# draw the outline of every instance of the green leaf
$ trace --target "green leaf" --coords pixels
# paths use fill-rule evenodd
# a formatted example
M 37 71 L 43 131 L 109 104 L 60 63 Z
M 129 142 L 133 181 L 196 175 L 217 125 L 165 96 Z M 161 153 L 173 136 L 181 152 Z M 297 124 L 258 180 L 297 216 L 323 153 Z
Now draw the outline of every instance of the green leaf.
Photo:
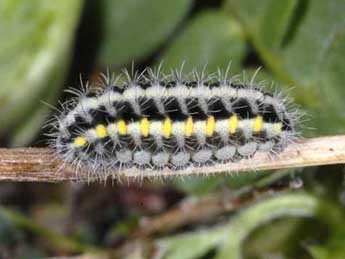
M 315 127 L 326 133 L 333 134 L 340 134 L 344 133 L 345 127 L 345 104 L 344 100 L 345 92 L 344 84 L 345 80 L 345 59 L 342 57 L 345 57 L 345 25 L 341 29 L 334 31 L 334 35 L 329 38 L 328 46 L 324 47 L 324 57 L 321 57 L 315 72 L 315 79 L 311 86 L 318 94 L 318 99 L 314 100 L 318 103 L 317 111 L 313 112 L 315 123 Z
M 145 57 L 151 54 L 162 42 L 166 41 L 173 31 L 176 26 L 186 14 L 189 9 L 191 4 L 191 0 L 162 1 L 158 0 L 101 0 L 103 15 L 103 23 L 102 40 L 100 46 L 98 64 L 104 66 L 117 66 L 124 65 L 128 63 Z
M 276 13 L 276 5 L 265 1 L 265 5 L 261 7 L 261 1 L 254 2 L 250 0 L 238 1 L 228 0 L 228 9 L 230 13 L 236 14 L 246 33 L 251 39 L 255 48 L 267 67 L 271 70 L 275 78 L 295 88 L 291 92 L 299 103 L 304 105 L 313 118 L 311 125 L 319 130 L 317 134 L 323 133 L 334 134 L 343 132 L 345 128 L 345 118 L 344 114 L 345 104 L 341 97 L 345 94 L 343 84 L 345 77 L 344 73 L 339 71 L 345 71 L 344 49 L 345 41 L 345 17 L 343 13 L 345 2 L 341 0 L 327 1 L 318 0 L 312 1 L 300 1 L 295 8 L 287 5 L 285 10 L 280 16 L 293 17 L 293 19 L 287 19 L 289 25 L 285 22 L 281 29 L 285 35 L 278 50 L 275 44 L 269 44 L 270 40 L 263 40 L 266 34 L 259 34 L 270 24 L 277 22 L 273 15 L 264 16 L 264 18 L 258 15 L 250 15 L 256 6 L 262 8 L 264 13 Z M 293 9 L 295 14 L 290 14 Z M 278 33 L 277 29 L 272 31 Z M 258 23 L 261 27 L 257 28 Z
M 242 244 L 242 257 L 247 258 L 268 258 L 272 257 L 281 258 L 305 258 L 304 256 L 308 252 L 300 244 L 309 239 L 310 237 L 319 233 L 320 229 L 316 230 L 313 232 L 311 231 L 319 227 L 318 223 L 311 220 L 307 220 L 304 218 L 293 217 L 287 218 L 284 217 L 273 221 L 268 224 L 261 226 L 254 230 L 246 240 Z
M 157 240 L 156 242 L 163 255 L 163 259 L 176 259 L 174 258 L 185 259 L 198 258 L 204 255 L 212 249 L 217 247 L 221 247 L 216 258 L 234 258 L 232 259 L 242 258 L 241 254 L 243 242 L 254 229 L 273 220 L 284 217 L 296 217 L 301 218 L 317 216 L 319 211 L 319 201 L 313 196 L 303 193 L 286 193 L 262 201 L 244 210 L 224 225 L 214 227 L 207 230 L 202 230 L 191 233 L 174 236 Z
M 325 1 L 317 0 L 315 1 L 311 1 L 307 7 L 306 13 L 297 30 L 294 38 L 283 50 L 282 55 L 285 62 L 285 67 L 292 76 L 305 84 L 312 82 L 320 78 L 320 73 L 323 69 L 324 62 L 328 60 L 329 55 L 332 48 L 335 43 L 341 39 L 337 38 L 341 35 L 345 28 L 345 19 L 343 11 L 345 7 L 345 2 L 341 0 Z
M 172 237 L 165 238 L 158 240 L 157 244 L 159 248 L 164 254 L 163 259 L 187 259 L 198 258 L 206 254 L 210 250 L 219 244 L 222 239 L 224 239 L 225 232 L 223 227 L 216 227 L 210 230 L 203 230 L 191 233 L 179 235 Z
M 192 20 L 185 30 L 181 34 L 171 45 L 162 56 L 162 60 L 164 65 L 164 70 L 168 71 L 171 69 L 179 68 L 183 62 L 185 62 L 184 69 L 186 73 L 190 72 L 195 68 L 202 69 L 206 64 L 209 72 L 213 72 L 220 68 L 225 69 L 231 61 L 231 72 L 235 72 L 239 70 L 241 62 L 243 61 L 246 46 L 244 37 L 240 25 L 233 19 L 222 12 L 218 11 L 209 11 L 200 14 Z
M 326 259 L 330 257 L 328 257 L 328 253 L 327 249 L 320 246 L 309 246 L 307 247 L 310 253 L 313 257 L 315 259 Z
M 255 0 L 246 0 L 242 1 L 228 0 L 229 9 L 234 7 L 235 11 L 240 10 L 235 14 L 240 16 L 242 20 L 246 21 L 246 23 L 251 33 L 255 33 L 255 37 L 267 48 L 279 48 L 282 44 L 285 38 L 298 3 L 298 0 L 287 0 L 283 1 L 267 0 L 263 0 L 259 2 Z
M 331 220 L 333 223 L 332 225 L 333 227 L 328 235 L 329 236 L 325 243 L 321 244 L 317 244 L 306 246 L 311 255 L 316 259 L 340 259 L 345 258 L 345 249 L 344 245 L 345 239 L 344 218 L 343 211 L 339 210 L 340 214 L 332 216 L 333 220 Z M 329 215 L 324 215 L 327 220 Z M 335 222 L 334 220 L 334 219 L 338 218 Z M 331 209 L 333 208 L 328 208 Z
M 340 239 L 335 240 L 334 238 L 329 242 L 325 245 L 313 245 L 307 246 L 307 248 L 311 255 L 316 259 L 341 259 L 345 258 L 345 254 L 344 241 L 345 241 L 344 236 Z M 344 226 L 340 226 L 341 229 Z
M 288 31 L 291 20 L 298 4 L 298 0 L 273 1 L 271 0 L 269 4 L 271 6 L 265 10 L 264 17 L 261 22 L 259 26 L 258 34 L 260 37 L 260 39 L 265 46 L 272 49 L 276 49 L 280 47 L 284 40 Z
M 30 142 L 41 126 L 49 109 L 39 101 L 45 101 L 52 104 L 56 98 L 64 79 L 69 65 L 70 55 L 70 49 L 72 45 L 74 33 L 79 20 L 82 1 L 72 1 L 63 0 L 57 2 L 53 1 L 35 0 L 30 2 L 17 0 L 5 0 L 0 3 L 0 80 L 3 84 L 0 88 L 0 105 L 1 115 L 0 134 L 9 133 L 13 136 L 12 145 L 24 145 Z
M 3 246 L 13 246 L 19 241 L 23 241 L 24 237 L 24 233 L 19 229 L 17 229 L 13 223 L 3 215 L 0 212 L 0 245 Z
M 251 232 L 258 226 L 278 218 L 285 217 L 311 217 L 317 215 L 318 204 L 318 200 L 314 197 L 310 195 L 301 193 L 295 193 L 293 194 L 286 194 L 275 196 L 274 198 L 268 199 L 245 210 L 232 220 L 227 227 L 228 231 L 227 238 L 217 254 L 217 259 L 230 258 L 236 259 L 241 257 L 242 243 Z

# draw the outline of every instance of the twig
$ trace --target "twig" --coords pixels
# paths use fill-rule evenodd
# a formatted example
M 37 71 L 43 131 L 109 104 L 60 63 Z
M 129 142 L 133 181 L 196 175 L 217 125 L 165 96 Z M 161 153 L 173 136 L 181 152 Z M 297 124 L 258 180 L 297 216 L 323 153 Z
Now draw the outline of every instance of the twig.
M 255 189 L 255 187 L 251 190 L 245 190 L 245 192 L 241 194 L 241 189 L 235 193 L 223 192 L 210 195 L 196 199 L 186 199 L 176 207 L 170 209 L 159 215 L 142 219 L 138 228 L 131 234 L 135 237 L 147 237 L 156 234 L 164 234 L 175 231 L 180 228 L 190 224 L 194 224 L 212 221 L 214 222 L 215 218 L 225 213 L 232 212 L 254 201 L 288 190 L 290 186 L 284 186 L 261 188 Z
M 130 178 L 131 177 L 162 177 L 169 176 L 200 175 L 222 173 L 241 172 L 278 169 L 283 168 L 291 168 L 345 163 L 345 135 L 338 136 L 322 137 L 318 138 L 301 140 L 294 144 L 292 144 L 283 152 L 276 156 L 265 153 L 258 152 L 253 158 L 242 160 L 238 162 L 223 164 L 217 164 L 209 167 L 193 168 L 188 168 L 184 170 L 165 170 L 155 171 L 149 170 L 141 171 L 138 169 L 129 169 L 113 172 L 113 176 Z M 68 166 L 63 167 L 63 162 L 56 158 L 53 150 L 45 148 L 29 148 L 3 149 L 0 149 L 0 180 L 21 181 L 58 182 L 73 180 L 90 180 L 87 173 L 80 172 L 76 176 L 75 169 Z

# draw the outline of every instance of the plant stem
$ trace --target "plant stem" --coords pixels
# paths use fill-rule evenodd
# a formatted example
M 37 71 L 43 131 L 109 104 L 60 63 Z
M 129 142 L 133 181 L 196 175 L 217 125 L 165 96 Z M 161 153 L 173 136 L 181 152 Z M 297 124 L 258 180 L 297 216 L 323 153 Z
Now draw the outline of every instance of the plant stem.
M 106 176 L 100 172 L 97 176 L 93 177 L 85 171 L 79 170 L 77 175 L 75 168 L 68 165 L 64 165 L 63 161 L 55 155 L 54 150 L 45 148 L 34 148 L 0 149 L 0 180 L 15 181 L 50 182 L 58 182 L 75 180 L 82 181 L 90 181 L 111 176 L 115 179 L 121 178 L 130 179 L 128 178 L 158 177 L 196 175 L 202 175 L 226 173 L 238 173 L 287 168 L 292 168 L 345 163 L 345 135 L 342 135 L 300 140 L 296 143 L 289 145 L 282 153 L 273 156 L 266 152 L 257 152 L 254 157 L 247 159 L 243 159 L 237 162 L 231 162 L 224 164 L 215 164 L 211 166 L 197 168 L 193 167 L 187 168 L 183 170 L 171 170 L 167 169 L 159 170 L 141 170 L 134 168 L 130 168 L 118 171 L 112 171 Z

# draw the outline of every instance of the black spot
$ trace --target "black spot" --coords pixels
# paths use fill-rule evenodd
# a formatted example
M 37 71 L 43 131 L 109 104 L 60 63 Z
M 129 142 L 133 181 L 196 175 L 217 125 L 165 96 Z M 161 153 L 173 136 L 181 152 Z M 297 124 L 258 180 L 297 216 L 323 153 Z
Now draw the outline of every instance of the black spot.
M 130 135 L 127 135 L 123 136 L 119 136 L 119 140 L 120 144 L 119 146 L 124 149 L 134 150 L 133 149 L 135 148 L 135 144 L 134 141 Z
M 147 136 L 149 137 L 143 137 L 141 138 L 142 142 L 142 147 L 143 149 L 148 151 L 152 153 L 156 151 L 158 148 L 154 139 L 152 136 Z
M 109 136 L 105 137 L 96 141 L 101 142 L 106 152 L 106 154 L 111 155 L 114 153 L 114 148 L 115 150 L 114 144 L 110 137 Z
M 74 123 L 67 127 L 67 130 L 72 136 L 73 137 L 80 135 L 80 133 L 86 130 L 87 129 L 91 128 L 93 126 L 92 122 L 91 124 L 85 121 L 85 120 L 82 116 L 78 115 L 77 115 L 75 117 L 75 123 Z
M 282 114 L 284 119 L 280 120 L 276 110 L 275 110 L 273 105 L 269 104 L 263 104 L 263 117 L 265 122 L 269 122 L 273 123 L 282 122 L 283 126 L 282 125 L 282 130 L 288 130 L 286 131 L 292 130 L 292 126 L 290 120 L 283 115 L 285 114 Z M 280 117 L 282 117 L 281 115 Z
M 240 98 L 242 99 L 237 99 L 233 102 L 232 106 L 234 111 L 239 117 L 243 119 L 247 119 L 252 118 L 256 116 L 252 111 L 250 104 L 244 99 Z
M 93 91 L 94 92 L 89 92 L 85 94 L 85 97 L 90 98 L 92 98 L 97 97 L 97 93 Z
M 235 89 L 244 89 L 248 87 L 243 84 L 231 84 L 231 87 Z
M 214 82 L 206 84 L 204 85 L 207 85 L 210 89 L 220 87 L 221 83 L 218 81 L 216 82 Z
M 153 99 L 151 98 L 142 98 L 140 102 L 140 108 L 142 112 L 143 116 L 145 116 L 152 120 L 162 120 L 165 116 L 159 112 L 159 111 Z
M 223 142 L 221 137 L 220 136 L 220 135 L 215 132 L 213 136 L 211 137 L 207 137 L 206 140 L 208 145 L 212 147 L 218 147 L 223 144 L 221 143 Z
M 111 91 L 112 91 L 116 93 L 122 94 L 124 92 L 125 88 L 124 87 L 112 86 L 110 87 Z
M 265 94 L 265 93 L 261 91 L 261 89 L 257 86 L 253 85 L 249 86 L 244 84 L 236 84 L 232 83 L 231 86 L 232 88 L 239 89 L 250 89 L 255 90 L 264 94 Z
M 184 85 L 191 88 L 194 88 L 198 86 L 198 83 L 195 81 L 191 81 L 187 82 L 183 82 Z
M 163 87 L 167 88 L 171 88 L 176 87 L 177 83 L 176 81 L 171 81 L 167 82 L 161 81 L 159 84 Z
M 282 130 L 287 131 L 292 131 L 292 126 L 289 119 L 288 119 L 284 117 L 283 122 Z
M 163 137 L 163 142 L 164 150 L 169 153 L 173 153 L 176 148 L 177 144 L 176 139 L 174 136 L 169 137 L 171 138 L 167 138 Z
M 225 119 L 230 117 L 230 114 L 226 109 L 221 99 L 217 97 L 213 97 L 209 100 L 208 105 L 209 114 L 213 115 L 217 119 Z
M 198 98 L 187 98 L 186 101 L 188 111 L 194 119 L 199 120 L 204 120 L 207 118 L 207 114 L 202 110 L 198 102 Z
M 172 120 L 181 121 L 185 120 L 187 117 L 187 115 L 183 114 L 180 107 L 179 103 L 176 97 L 169 97 L 165 99 L 164 104 L 165 109 L 167 116 L 169 116 Z
M 256 141 L 261 142 L 263 143 L 263 141 L 264 143 L 267 137 L 266 131 L 264 130 L 260 130 L 262 131 L 256 132 L 253 133 L 253 137 L 254 137 Z
M 231 143 L 233 143 L 237 145 L 244 145 L 247 141 L 244 134 L 242 130 L 238 128 L 236 132 L 235 133 L 230 135 L 229 138 Z
M 273 106 L 274 105 L 268 104 L 263 104 L 263 119 L 265 122 L 274 123 L 280 122 L 279 118 Z
M 143 89 L 144 89 L 144 90 L 149 88 L 153 86 L 152 85 L 150 82 L 139 82 L 139 86 Z
M 109 114 L 105 107 L 103 105 L 96 109 L 90 109 L 89 113 L 90 113 L 93 119 L 92 124 L 94 127 L 99 124 L 109 124 L 107 123 L 112 122 L 116 119 L 110 114 Z
M 258 100 L 256 100 L 255 103 L 257 105 L 258 109 L 258 113 L 261 113 L 259 114 L 263 113 L 263 108 L 264 104 Z
M 126 122 L 131 121 L 136 121 L 140 120 L 140 116 L 137 115 L 134 111 L 131 104 L 127 101 L 121 101 L 123 102 L 119 102 L 117 106 L 118 107 L 117 112 L 117 119 L 122 119 L 126 121 Z
M 78 127 L 85 128 L 90 127 L 90 123 L 87 122 L 82 116 L 78 115 L 76 115 L 75 119 L 75 123 Z
M 187 150 L 193 151 L 197 149 L 199 146 L 197 138 L 194 136 L 189 137 L 185 138 L 185 141 Z
M 167 82 L 165 86 L 167 88 L 172 88 L 177 86 L 177 82 L 175 81 L 169 81 L 171 82 Z

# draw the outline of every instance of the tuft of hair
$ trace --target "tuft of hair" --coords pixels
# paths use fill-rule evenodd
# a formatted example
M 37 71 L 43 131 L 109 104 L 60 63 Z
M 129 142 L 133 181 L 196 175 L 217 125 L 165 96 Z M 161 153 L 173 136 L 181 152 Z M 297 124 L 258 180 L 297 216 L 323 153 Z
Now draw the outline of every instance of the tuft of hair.
M 291 99 L 280 91 L 268 91 L 266 82 L 255 82 L 255 75 L 248 80 L 245 76 L 229 76 L 229 69 L 210 74 L 206 73 L 206 69 L 185 74 L 182 67 L 167 74 L 162 73 L 160 65 L 156 70 L 148 68 L 141 72 L 123 70 L 118 76 L 109 73 L 101 74 L 99 82 L 93 85 L 80 79 L 80 89 L 71 88 L 66 91 L 75 96 L 58 106 L 56 114 L 47 124 L 49 131 L 47 135 L 51 137 L 49 143 L 56 151 L 57 156 L 70 166 L 76 167 L 76 174 L 86 171 L 91 178 L 105 179 L 110 175 L 116 177 L 121 174 L 123 169 L 136 168 L 139 177 L 145 176 L 145 171 L 180 170 L 190 167 L 200 167 L 211 166 L 217 163 L 230 163 L 252 157 L 257 152 L 266 152 L 272 154 L 278 154 L 290 144 L 300 137 L 299 126 L 303 115 Z

